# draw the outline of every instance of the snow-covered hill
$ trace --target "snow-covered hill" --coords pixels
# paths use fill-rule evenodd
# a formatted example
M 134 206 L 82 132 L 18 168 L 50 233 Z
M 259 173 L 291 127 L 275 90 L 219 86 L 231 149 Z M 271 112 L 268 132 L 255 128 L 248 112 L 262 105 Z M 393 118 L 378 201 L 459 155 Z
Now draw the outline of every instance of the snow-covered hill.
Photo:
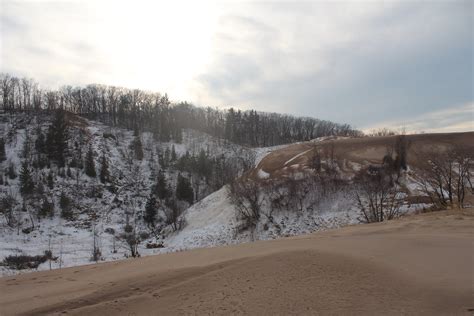
M 36 268 L 44 270 L 126 258 L 133 253 L 129 245 L 132 241 L 141 256 L 197 248 L 224 245 L 296 235 L 360 223 L 361 212 L 354 198 L 354 190 L 351 179 L 378 169 L 390 143 L 383 139 L 320 139 L 291 145 L 252 149 L 236 145 L 193 130 L 184 130 L 182 142 L 159 142 L 148 132 L 137 133 L 75 116 L 69 117 L 69 135 L 66 166 L 59 168 L 56 163 L 41 163 L 41 154 L 37 151 L 40 133 L 46 134 L 53 118 L 49 115 L 16 114 L 9 116 L 0 114 L 0 131 L 5 144 L 6 159 L 0 163 L 0 260 L 8 256 L 41 256 L 48 250 L 51 255 Z M 409 167 L 396 175 L 397 189 L 396 198 L 401 200 L 399 213 L 414 212 L 429 206 L 421 195 L 420 185 L 415 180 L 417 173 Z M 86 175 L 85 168 L 88 152 L 92 151 L 92 159 L 99 174 L 104 160 L 108 161 L 109 178 L 104 182 L 97 176 Z M 21 177 L 26 162 L 34 184 L 34 190 L 27 195 L 21 191 L 22 184 Z M 193 197 L 191 201 L 178 197 L 179 178 L 186 178 Z M 258 217 L 242 218 L 242 208 L 258 208 Z M 156 200 L 151 208 L 156 211 L 152 221 L 147 220 L 146 210 L 153 196 Z M 0 264 L 0 274 L 11 274 L 19 272 Z M 230 185 L 224 185 L 242 174 L 240 180 Z M 68 197 L 67 212 L 64 211 L 64 196 Z M 161 193 L 156 192 L 162 174 Z
M 184 130 L 182 143 L 156 141 L 151 133 L 144 132 L 139 135 L 143 150 L 142 160 L 135 159 L 132 145 L 136 138 L 133 131 L 107 126 L 98 122 L 76 117 L 70 118 L 68 160 L 77 153 L 84 161 L 89 147 L 93 150 L 97 175 L 100 170 L 102 156 L 107 158 L 111 182 L 101 183 L 98 177 L 87 176 L 83 169 L 68 162 L 64 168 L 58 168 L 54 165 L 37 166 L 37 154 L 35 150 L 39 132 L 46 134 L 53 118 L 48 115 L 35 116 L 22 114 L 12 116 L 2 115 L 0 119 L 0 134 L 5 142 L 6 160 L 0 162 L 0 208 L 9 200 L 9 210 L 2 209 L 0 213 L 0 261 L 10 255 L 41 255 L 49 249 L 57 260 L 40 264 L 39 270 L 91 263 L 93 248 L 100 250 L 99 261 L 122 259 L 129 255 L 129 246 L 118 238 L 128 221 L 139 231 L 149 235 L 138 245 L 138 252 L 143 255 L 176 250 L 185 246 L 178 244 L 168 248 L 146 248 L 147 243 L 157 245 L 173 231 L 167 227 L 166 214 L 169 210 L 164 200 L 158 201 L 157 219 L 152 229 L 143 221 L 146 202 L 156 182 L 157 173 L 161 170 L 168 184 L 168 191 L 174 195 L 178 174 L 188 178 L 196 200 L 204 198 L 218 188 L 222 175 L 201 176 L 178 164 L 188 161 L 199 161 L 199 154 L 204 155 L 204 162 L 214 164 L 211 171 L 215 173 L 224 167 L 229 174 L 242 170 L 243 164 L 255 158 L 253 150 L 226 142 L 193 130 Z M 27 201 L 20 192 L 22 164 L 26 161 L 36 188 Z M 64 217 L 61 206 L 61 195 L 67 196 L 70 201 L 70 215 Z M 190 204 L 177 200 L 177 211 L 181 212 Z M 1 274 L 17 273 L 0 265 Z M 41 214 L 44 204 L 52 205 L 46 214 Z M 191 228 L 195 220 L 190 220 Z M 10 169 L 15 172 L 11 176 Z

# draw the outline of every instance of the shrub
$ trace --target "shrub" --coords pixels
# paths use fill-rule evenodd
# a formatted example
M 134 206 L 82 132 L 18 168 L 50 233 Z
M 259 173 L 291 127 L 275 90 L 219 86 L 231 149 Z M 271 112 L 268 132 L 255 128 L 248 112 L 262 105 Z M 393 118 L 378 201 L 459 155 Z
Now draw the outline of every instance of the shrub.
M 53 257 L 51 251 L 45 251 L 43 255 L 30 256 L 28 255 L 11 255 L 4 258 L 2 264 L 3 265 L 11 269 L 21 270 L 26 269 L 36 269 L 41 264 L 49 260 L 56 261 L 58 257 Z

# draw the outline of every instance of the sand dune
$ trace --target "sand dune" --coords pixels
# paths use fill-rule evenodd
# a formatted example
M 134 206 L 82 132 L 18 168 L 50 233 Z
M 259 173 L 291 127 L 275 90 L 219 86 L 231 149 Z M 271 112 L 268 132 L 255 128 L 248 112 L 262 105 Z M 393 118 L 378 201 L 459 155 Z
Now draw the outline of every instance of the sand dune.
M 369 163 L 378 164 L 382 163 L 383 156 L 387 154 L 387 148 L 394 145 L 397 136 L 384 136 L 382 137 L 346 138 L 332 139 L 316 142 L 305 142 L 293 144 L 287 146 L 273 151 L 263 158 L 255 169 L 249 175 L 255 179 L 258 179 L 258 169 L 270 174 L 270 177 L 277 178 L 292 171 L 287 167 L 308 165 L 315 149 L 322 150 L 334 151 L 334 156 L 341 161 L 345 160 L 361 164 L 365 164 Z M 474 132 L 466 132 L 462 133 L 446 133 L 428 134 L 406 135 L 408 146 L 407 160 L 410 167 L 416 167 L 418 163 L 418 154 L 435 148 L 440 154 L 456 146 L 473 153 L 474 151 Z
M 454 211 L 417 215 L 386 223 L 355 226 L 305 236 L 155 256 L 132 260 L 26 274 L 0 279 L 0 315 L 23 314 L 27 315 L 58 314 L 118 315 L 221 314 L 289 315 L 294 314 L 469 314 L 474 307 L 473 284 L 474 210 Z

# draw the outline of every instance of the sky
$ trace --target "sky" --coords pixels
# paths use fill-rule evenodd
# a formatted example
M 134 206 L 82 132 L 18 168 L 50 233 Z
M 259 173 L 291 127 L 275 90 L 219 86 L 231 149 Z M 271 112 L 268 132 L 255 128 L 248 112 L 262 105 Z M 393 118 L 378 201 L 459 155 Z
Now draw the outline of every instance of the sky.
M 167 93 L 171 100 L 192 102 L 197 105 L 224 108 L 231 107 L 314 117 L 349 124 L 364 131 L 383 127 L 418 132 L 445 132 L 474 130 L 473 70 L 474 48 L 473 24 L 474 6 L 473 1 L 258 1 L 16 1 L 0 0 L 0 72 L 33 78 L 49 89 L 65 85 L 107 84 Z

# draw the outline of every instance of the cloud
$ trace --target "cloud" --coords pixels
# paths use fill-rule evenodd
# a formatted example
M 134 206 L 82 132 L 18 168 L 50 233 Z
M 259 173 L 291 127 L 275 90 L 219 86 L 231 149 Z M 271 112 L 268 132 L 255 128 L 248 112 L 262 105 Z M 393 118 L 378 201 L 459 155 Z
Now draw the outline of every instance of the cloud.
M 251 20 L 245 27 L 223 28 L 227 32 L 214 40 L 215 48 L 213 62 L 203 75 L 195 77 L 200 84 L 201 102 L 209 102 L 215 105 L 232 103 L 244 107 L 252 106 L 259 109 L 305 115 L 347 122 L 363 128 L 388 118 L 403 120 L 407 117 L 441 109 L 447 104 L 460 104 L 472 101 L 472 4 L 468 2 L 440 3 L 393 2 L 388 5 L 336 4 L 319 3 L 301 3 L 293 7 L 285 3 L 267 3 L 246 8 L 241 21 Z M 251 73 L 235 71 L 236 66 L 249 63 L 256 65 Z M 236 53 L 232 57 L 219 51 L 223 45 L 228 52 L 235 48 Z M 234 33 L 239 35 L 238 41 L 221 43 L 220 38 L 234 39 Z M 271 40 L 261 40 L 268 31 L 272 30 Z M 207 98 L 202 96 L 202 90 L 207 91 Z M 258 67 L 259 73 L 253 74 Z M 248 84 L 242 85 L 242 79 Z
M 386 121 L 375 124 L 364 131 L 368 132 L 381 128 L 387 128 L 398 131 L 402 129 L 409 133 L 418 132 L 453 132 L 474 131 L 474 103 L 469 103 L 459 106 L 450 106 L 440 110 L 424 113 L 414 118 L 406 119 L 402 121 Z
M 173 100 L 187 100 L 203 106 L 230 106 L 314 117 L 349 123 L 364 130 L 382 122 L 405 122 L 411 119 L 473 102 L 473 3 L 469 1 L 430 2 L 418 1 L 361 2 L 357 1 L 337 2 L 322 1 L 270 2 L 163 2 L 101 2 L 88 0 L 57 2 L 2 2 L 0 17 L 0 71 L 34 78 L 44 85 L 53 88 L 63 84 L 104 83 L 167 92 Z

